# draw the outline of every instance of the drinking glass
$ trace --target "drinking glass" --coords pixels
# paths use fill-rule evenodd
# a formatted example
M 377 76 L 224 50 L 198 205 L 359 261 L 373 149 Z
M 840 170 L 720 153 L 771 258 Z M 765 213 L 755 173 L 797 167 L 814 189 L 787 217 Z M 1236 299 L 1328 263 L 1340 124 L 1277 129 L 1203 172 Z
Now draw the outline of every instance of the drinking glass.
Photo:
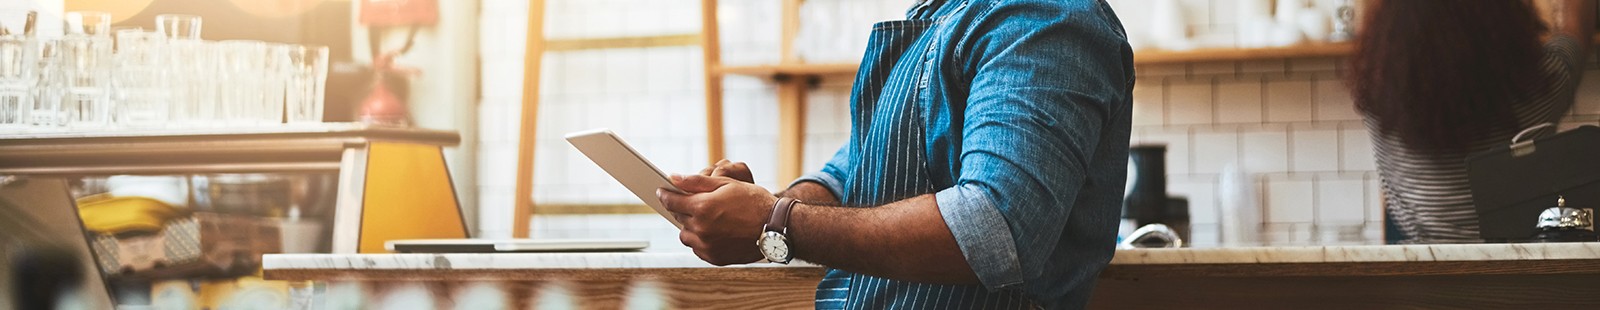
M 115 26 L 109 30 L 114 43 L 113 48 L 113 53 L 120 52 L 123 47 L 123 37 L 125 33 L 141 32 L 145 30 L 141 27 L 135 26 Z
M 165 40 L 165 46 L 168 52 L 163 59 L 169 66 L 171 106 L 170 125 L 178 127 L 198 126 L 208 123 L 215 118 L 210 105 L 216 102 L 211 94 L 212 84 L 217 82 L 214 76 L 216 59 L 211 43 L 198 40 Z
M 322 121 L 325 102 L 325 86 L 328 69 L 328 48 L 323 46 L 290 45 L 288 51 L 288 65 L 286 79 L 287 93 L 285 102 L 288 123 L 316 123 Z
M 202 21 L 201 17 L 193 15 L 171 14 L 156 15 L 157 30 L 169 39 L 174 40 L 199 40 L 202 27 Z
M 216 86 L 217 51 L 213 43 L 200 40 L 202 20 L 200 16 L 176 14 L 156 15 L 156 29 L 159 34 L 167 39 L 167 45 L 172 74 L 172 123 L 178 126 L 202 125 L 209 124 L 216 120 Z
M 116 110 L 114 119 L 118 124 L 133 127 L 151 127 L 164 126 L 170 119 L 172 111 L 171 67 L 169 64 L 166 40 L 160 33 L 137 30 L 125 30 L 116 33 L 117 49 L 114 56 L 117 66 L 113 79 L 115 86 Z
M 260 115 L 264 112 L 265 89 L 266 81 L 265 71 L 267 44 L 261 41 L 245 40 L 229 40 L 220 43 L 219 93 L 220 103 L 219 109 L 220 119 L 235 123 L 253 123 L 261 119 Z
M 33 108 L 31 88 L 34 84 L 36 64 L 29 47 L 30 43 L 23 35 L 0 35 L 0 132 L 13 132 L 28 128 L 31 122 L 29 115 Z
M 74 11 L 72 12 L 66 12 L 63 16 L 64 32 L 69 35 L 82 35 L 102 37 L 110 37 L 111 15 L 105 12 L 87 11 Z
M 253 121 L 265 124 L 282 124 L 284 120 L 287 87 L 288 83 L 287 78 L 288 74 L 291 46 L 287 44 L 275 43 L 267 43 L 262 50 L 261 61 L 256 69 L 260 78 L 258 100 L 253 107 L 254 112 L 250 117 Z
M 30 117 L 35 130 L 54 130 L 65 126 L 67 121 L 62 104 L 62 75 L 58 69 L 62 51 L 60 42 L 53 40 L 33 40 L 29 50 L 36 52 L 34 82 L 36 86 L 31 94 L 34 101 Z
M 78 34 L 65 36 L 57 42 L 61 54 L 54 60 L 53 69 L 59 76 L 55 81 L 62 95 L 61 108 L 68 127 L 85 128 L 100 128 L 110 124 L 112 103 L 110 95 L 112 86 L 111 75 L 111 40 L 106 37 Z

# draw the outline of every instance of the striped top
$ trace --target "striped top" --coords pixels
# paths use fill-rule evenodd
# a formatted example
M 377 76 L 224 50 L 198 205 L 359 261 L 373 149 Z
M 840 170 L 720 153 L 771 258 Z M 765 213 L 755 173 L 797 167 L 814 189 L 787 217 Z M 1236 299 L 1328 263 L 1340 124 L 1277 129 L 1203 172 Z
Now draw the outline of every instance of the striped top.
M 1365 120 L 1372 137 L 1377 166 L 1381 177 L 1390 219 L 1404 235 L 1401 243 L 1468 243 L 1481 242 L 1478 218 L 1471 193 L 1466 158 L 1471 154 L 1509 145 L 1511 138 L 1521 129 L 1504 129 L 1471 141 L 1469 150 L 1457 152 L 1423 151 L 1404 144 L 1398 136 L 1383 133 L 1371 117 Z M 1542 123 L 1558 121 L 1572 106 L 1574 92 L 1582 73 L 1582 59 L 1578 53 L 1577 42 L 1569 37 L 1558 35 L 1545 45 L 1546 54 L 1542 62 L 1543 79 L 1540 83 L 1547 86 L 1526 101 L 1512 105 L 1517 128 L 1525 128 Z

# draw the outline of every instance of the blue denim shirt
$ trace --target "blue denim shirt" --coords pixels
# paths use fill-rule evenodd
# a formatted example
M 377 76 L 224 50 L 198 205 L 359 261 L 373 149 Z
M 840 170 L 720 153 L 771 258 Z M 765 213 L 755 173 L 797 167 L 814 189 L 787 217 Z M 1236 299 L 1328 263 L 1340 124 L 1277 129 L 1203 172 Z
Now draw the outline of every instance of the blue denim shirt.
M 830 270 L 817 291 L 817 308 L 1083 308 L 1097 276 L 1111 258 L 1125 179 L 1133 81 L 1132 53 L 1120 24 L 1108 4 L 1098 0 L 925 0 L 908 13 L 909 19 L 876 24 L 851 95 L 851 138 L 822 169 L 797 181 L 822 183 L 847 206 L 871 207 L 933 192 L 940 212 L 981 285 L 933 285 L 885 279 L 841 270 Z

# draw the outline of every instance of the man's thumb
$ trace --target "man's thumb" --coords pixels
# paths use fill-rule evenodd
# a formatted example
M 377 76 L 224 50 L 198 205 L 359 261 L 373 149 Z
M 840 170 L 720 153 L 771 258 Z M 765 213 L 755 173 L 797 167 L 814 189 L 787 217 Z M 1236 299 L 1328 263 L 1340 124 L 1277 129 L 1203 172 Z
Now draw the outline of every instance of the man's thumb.
M 724 177 L 712 177 L 696 174 L 694 175 L 680 175 L 676 176 L 674 184 L 680 189 L 691 193 L 708 192 L 712 191 L 735 180 Z

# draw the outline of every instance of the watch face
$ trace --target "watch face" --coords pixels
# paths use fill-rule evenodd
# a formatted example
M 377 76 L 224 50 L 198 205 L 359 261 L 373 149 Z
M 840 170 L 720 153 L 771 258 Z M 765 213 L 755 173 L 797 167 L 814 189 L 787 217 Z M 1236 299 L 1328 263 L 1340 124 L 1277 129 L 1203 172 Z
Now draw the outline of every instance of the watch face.
M 767 260 L 774 262 L 783 263 L 789 261 L 791 256 L 786 242 L 786 238 L 781 234 L 776 232 L 765 232 L 760 239 L 758 244 L 761 252 Z

